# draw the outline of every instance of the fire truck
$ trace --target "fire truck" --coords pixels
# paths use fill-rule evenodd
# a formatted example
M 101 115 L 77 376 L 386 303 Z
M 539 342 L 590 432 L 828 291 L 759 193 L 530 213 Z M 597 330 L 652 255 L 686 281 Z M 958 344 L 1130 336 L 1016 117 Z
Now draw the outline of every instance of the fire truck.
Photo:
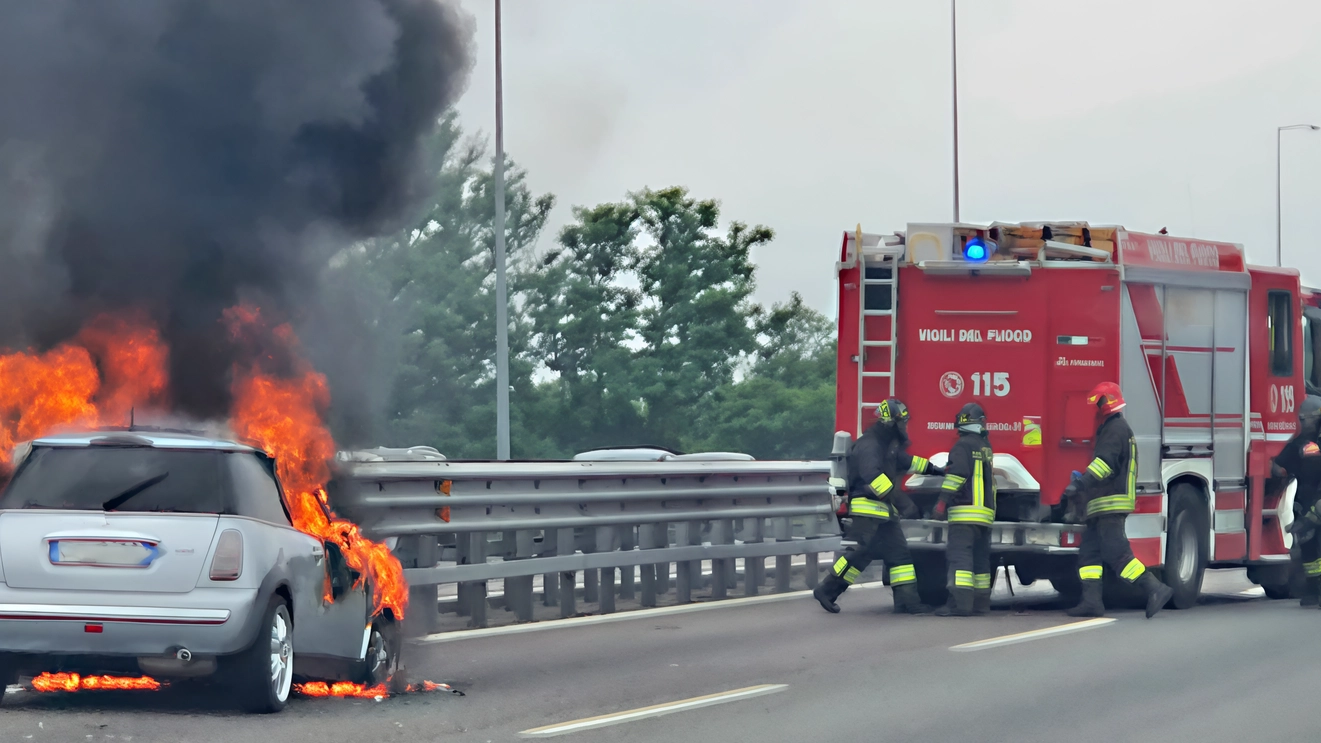
M 837 454 L 872 423 L 876 403 L 893 395 L 910 408 L 910 451 L 942 464 L 957 436 L 953 419 L 962 405 L 976 400 L 986 410 L 999 499 L 992 537 L 996 565 L 1012 566 L 1021 584 L 1047 580 L 1070 601 L 1081 591 L 1075 564 L 1082 526 L 1064 523 L 1061 496 L 1074 471 L 1084 471 L 1091 457 L 1096 420 L 1086 395 L 1099 381 L 1118 381 L 1128 402 L 1125 413 L 1136 435 L 1139 463 L 1136 508 L 1125 523 L 1134 554 L 1174 589 L 1173 607 L 1195 605 L 1206 569 L 1240 567 L 1273 598 L 1286 598 L 1297 586 L 1289 561 L 1293 487 L 1269 484 L 1270 461 L 1297 429 L 1296 408 L 1321 382 L 1313 351 L 1321 339 L 1321 295 L 1302 288 L 1298 270 L 1248 265 L 1241 245 L 1073 223 L 913 224 L 891 235 L 845 232 L 838 263 Z M 945 599 L 944 524 L 928 518 L 904 521 L 925 602 L 940 603 Z M 939 477 L 912 476 L 904 484 L 927 516 L 939 490 Z M 1106 571 L 1106 599 L 1124 600 L 1126 586 Z

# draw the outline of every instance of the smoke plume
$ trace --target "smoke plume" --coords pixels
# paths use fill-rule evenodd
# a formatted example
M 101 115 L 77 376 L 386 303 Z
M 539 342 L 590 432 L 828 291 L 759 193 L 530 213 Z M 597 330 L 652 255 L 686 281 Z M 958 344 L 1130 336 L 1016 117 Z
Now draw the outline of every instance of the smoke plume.
M 419 193 L 419 148 L 442 112 L 461 93 L 472 63 L 472 24 L 454 5 L 435 0 L 0 0 L 0 348 L 47 347 L 71 337 L 99 312 L 149 312 L 170 347 L 172 405 L 181 413 L 204 418 L 225 414 L 229 401 L 228 374 L 238 352 L 219 324 L 222 309 L 255 296 L 267 311 L 297 320 L 303 306 L 336 304 L 318 288 L 328 257 L 349 241 L 395 229 Z

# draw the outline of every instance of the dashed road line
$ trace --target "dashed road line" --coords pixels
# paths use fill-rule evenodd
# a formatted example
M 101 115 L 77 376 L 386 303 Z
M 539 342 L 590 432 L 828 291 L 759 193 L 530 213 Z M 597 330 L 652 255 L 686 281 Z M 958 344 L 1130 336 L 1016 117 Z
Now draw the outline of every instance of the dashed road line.
M 779 692 L 788 688 L 787 684 L 764 684 L 759 685 L 605 715 L 580 719 L 521 731 L 519 735 L 526 738 L 548 738 L 671 714 L 704 707 L 727 703 Z
M 983 650 L 1093 629 L 1107 625 L 1116 621 L 1114 618 L 1102 617 L 1061 625 L 952 646 L 949 650 L 960 652 Z

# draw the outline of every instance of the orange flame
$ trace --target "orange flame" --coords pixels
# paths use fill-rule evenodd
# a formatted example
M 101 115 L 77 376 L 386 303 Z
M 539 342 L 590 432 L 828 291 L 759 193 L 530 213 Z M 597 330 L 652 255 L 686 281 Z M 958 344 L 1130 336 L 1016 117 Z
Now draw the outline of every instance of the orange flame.
M 301 695 L 311 697 L 366 698 L 387 698 L 391 695 L 385 684 L 380 684 L 373 686 L 350 682 L 309 682 L 294 685 L 294 690 Z M 448 685 L 429 681 L 423 681 L 419 684 L 409 684 L 405 693 L 431 692 L 442 690 L 453 691 Z
M 69 692 L 93 690 L 159 690 L 163 684 L 152 677 L 122 677 L 103 675 L 84 676 L 74 673 L 43 673 L 33 679 L 32 688 L 40 692 Z
M 375 614 L 389 608 L 396 620 L 402 619 L 409 598 L 401 564 L 385 545 L 365 538 L 356 524 L 336 516 L 328 507 L 325 486 L 330 476 L 329 464 L 336 447 L 320 416 L 330 401 L 326 379 L 297 354 L 297 340 L 288 324 L 267 330 L 255 308 L 237 307 L 224 313 L 232 335 L 240 339 L 269 332 L 268 342 L 278 347 L 267 351 L 266 360 L 272 360 L 276 354 L 284 357 L 282 374 L 269 374 L 258 364 L 234 372 L 231 424 L 239 437 L 257 445 L 276 459 L 278 473 L 285 489 L 293 523 L 296 529 L 338 546 L 348 566 L 359 574 L 358 585 L 370 577 Z
M 130 408 L 162 405 L 166 396 L 168 352 L 154 328 L 140 321 L 103 316 L 91 321 L 76 339 L 41 353 L 31 350 L 0 354 L 0 455 L 0 462 L 8 463 L 14 445 L 66 428 L 128 424 Z

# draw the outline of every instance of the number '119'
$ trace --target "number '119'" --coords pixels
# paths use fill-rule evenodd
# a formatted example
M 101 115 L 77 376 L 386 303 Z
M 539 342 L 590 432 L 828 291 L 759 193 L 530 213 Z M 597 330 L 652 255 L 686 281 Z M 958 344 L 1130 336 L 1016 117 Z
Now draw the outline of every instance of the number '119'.
M 973 396 L 993 396 L 1003 397 L 1008 395 L 1011 389 L 1008 372 L 984 372 L 972 374 Z

